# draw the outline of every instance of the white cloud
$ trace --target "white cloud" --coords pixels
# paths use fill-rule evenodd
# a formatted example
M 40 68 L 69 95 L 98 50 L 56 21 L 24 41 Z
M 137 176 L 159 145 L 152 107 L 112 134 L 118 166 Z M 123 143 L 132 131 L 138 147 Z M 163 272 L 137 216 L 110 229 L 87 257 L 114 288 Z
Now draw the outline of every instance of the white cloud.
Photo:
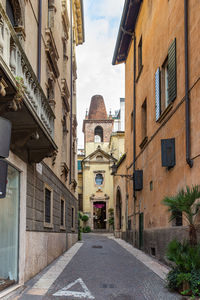
M 78 132 L 78 140 L 79 147 L 84 145 L 83 144 L 82 123 L 85 116 L 86 108 L 89 108 L 91 97 L 96 94 L 101 94 L 104 98 L 107 110 L 108 113 L 111 107 L 113 111 L 119 108 L 119 98 L 124 96 L 124 65 L 116 66 L 112 66 L 112 59 L 122 12 L 124 1 L 120 0 L 85 0 L 85 9 L 84 13 L 85 17 L 85 43 L 77 48 L 77 62 L 78 70 L 77 93 Z

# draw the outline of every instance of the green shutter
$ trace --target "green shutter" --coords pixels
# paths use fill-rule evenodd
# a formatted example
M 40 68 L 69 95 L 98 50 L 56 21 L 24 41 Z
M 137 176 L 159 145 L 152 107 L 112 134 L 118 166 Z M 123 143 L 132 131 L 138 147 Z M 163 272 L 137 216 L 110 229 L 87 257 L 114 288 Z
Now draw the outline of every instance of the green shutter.
M 169 103 L 174 101 L 176 99 L 177 93 L 177 88 L 176 63 L 176 37 L 170 46 L 168 52 L 168 73 L 169 91 Z
M 156 121 L 158 120 L 161 114 L 161 93 L 160 84 L 161 86 L 160 79 L 160 68 L 158 68 L 155 74 L 155 103 L 156 117 Z

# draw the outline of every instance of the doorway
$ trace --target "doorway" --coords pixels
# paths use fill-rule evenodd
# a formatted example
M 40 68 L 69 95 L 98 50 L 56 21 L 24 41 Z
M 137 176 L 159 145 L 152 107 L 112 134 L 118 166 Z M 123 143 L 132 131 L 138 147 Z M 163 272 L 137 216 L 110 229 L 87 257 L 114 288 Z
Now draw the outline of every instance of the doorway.
M 119 187 L 117 191 L 116 202 L 116 228 L 117 230 L 121 230 L 122 228 L 122 206 L 121 193 Z
M 94 229 L 106 229 L 106 202 L 100 201 L 102 202 L 94 202 L 93 205 L 93 215 L 94 225 Z
M 9 165 L 8 166 L 8 171 L 6 197 L 0 200 L 0 291 L 10 286 L 18 281 L 18 247 L 19 225 L 19 173 L 16 169 Z
M 143 249 L 143 233 L 144 223 L 143 225 L 144 220 L 143 213 L 140 213 L 139 216 L 139 249 Z

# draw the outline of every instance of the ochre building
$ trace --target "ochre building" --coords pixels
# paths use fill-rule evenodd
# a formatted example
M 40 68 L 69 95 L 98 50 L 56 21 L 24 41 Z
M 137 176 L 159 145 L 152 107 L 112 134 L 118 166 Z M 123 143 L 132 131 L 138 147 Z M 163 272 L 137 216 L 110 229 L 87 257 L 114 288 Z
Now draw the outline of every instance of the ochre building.
M 174 195 L 182 188 L 200 183 L 199 177 L 200 161 L 199 116 L 200 110 L 199 102 L 200 96 L 200 61 L 199 57 L 200 45 L 199 33 L 200 19 L 200 2 L 194 0 L 172 1 L 127 0 L 125 2 L 113 58 L 113 64 L 125 63 L 125 96 L 126 100 L 125 117 L 125 149 L 126 157 L 124 162 L 125 166 L 124 174 L 132 176 L 134 180 L 127 176 L 125 181 L 121 183 L 123 191 L 125 184 L 126 195 L 122 201 L 123 211 L 118 222 L 122 237 L 151 255 L 164 260 L 166 246 L 172 238 L 184 239 L 187 235 L 187 225 L 180 214 L 174 222 L 169 222 L 169 214 L 166 207 L 161 203 L 165 196 Z M 115 200 L 119 198 L 118 190 L 115 186 L 114 195 Z M 122 226 L 124 218 L 127 226 Z

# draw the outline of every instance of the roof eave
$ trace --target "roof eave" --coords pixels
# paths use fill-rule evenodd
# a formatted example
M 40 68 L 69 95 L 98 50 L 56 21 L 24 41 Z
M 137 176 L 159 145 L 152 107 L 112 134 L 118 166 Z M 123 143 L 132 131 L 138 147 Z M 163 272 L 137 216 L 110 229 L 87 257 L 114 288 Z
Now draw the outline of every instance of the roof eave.
M 114 65 L 122 63 L 126 61 L 127 56 L 130 45 L 132 38 L 130 38 L 127 43 L 124 41 L 125 37 L 133 35 L 135 28 L 136 21 L 138 16 L 140 7 L 143 0 L 125 0 L 125 2 L 124 6 L 121 20 L 117 37 L 112 63 Z M 126 51 L 124 51 L 123 56 L 121 54 L 121 58 L 118 57 L 119 55 L 120 48 L 123 43 L 125 43 L 125 47 Z M 128 13 L 131 8 L 132 4 L 133 6 L 133 11 L 135 8 L 136 14 L 135 12 L 134 19 L 132 15 Z M 126 28 L 126 24 L 128 24 L 132 17 L 133 25 L 131 28 Z

